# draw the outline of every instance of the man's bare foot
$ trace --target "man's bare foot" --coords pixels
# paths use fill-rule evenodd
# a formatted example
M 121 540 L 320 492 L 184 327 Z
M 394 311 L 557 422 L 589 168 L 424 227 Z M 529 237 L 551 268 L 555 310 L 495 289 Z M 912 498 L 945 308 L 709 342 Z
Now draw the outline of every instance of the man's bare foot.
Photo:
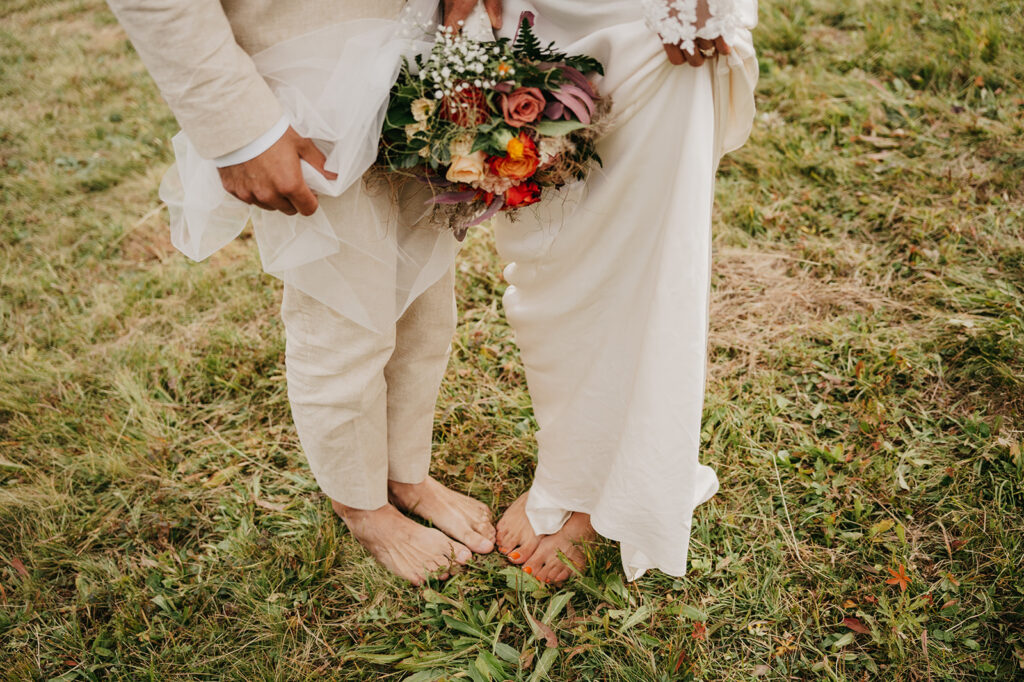
M 389 504 L 375 510 L 361 510 L 348 507 L 332 500 L 332 508 L 345 523 L 355 538 L 388 570 L 418 586 L 424 583 L 428 577 L 447 578 L 453 563 L 466 564 L 473 555 L 468 548 L 435 529 L 428 528 L 409 519 L 393 506 Z
M 423 482 L 416 484 L 389 482 L 389 496 L 394 505 L 406 512 L 412 513 L 432 523 L 436 528 L 480 554 L 487 554 L 494 549 L 495 529 L 491 521 L 491 510 L 483 503 L 446 487 L 431 477 L 427 477 Z
M 586 562 L 582 546 L 596 538 L 596 533 L 591 525 L 590 515 L 578 512 L 574 512 L 559 531 L 553 534 L 542 536 L 536 549 L 522 569 L 544 583 L 560 584 L 572 574 L 571 569 L 565 564 L 562 555 L 581 571 Z
M 534 532 L 526 514 L 526 505 L 528 493 L 523 493 L 506 511 L 497 525 L 497 543 L 500 552 L 508 557 L 514 564 L 522 564 L 531 558 L 541 541 L 541 537 Z

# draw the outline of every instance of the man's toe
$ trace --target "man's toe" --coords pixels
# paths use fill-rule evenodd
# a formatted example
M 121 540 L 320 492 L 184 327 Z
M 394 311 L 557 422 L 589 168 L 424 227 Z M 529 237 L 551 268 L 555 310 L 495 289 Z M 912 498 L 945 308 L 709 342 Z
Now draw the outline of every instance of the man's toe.
M 470 532 L 465 539 L 467 546 L 474 552 L 481 554 L 487 554 L 494 550 L 494 542 L 486 536 L 477 532 Z
M 493 542 L 496 538 L 496 528 L 487 520 L 481 520 L 483 521 L 478 521 L 472 525 L 473 530 Z
M 456 543 L 452 545 L 452 550 L 451 555 L 458 564 L 466 564 L 472 557 L 472 551 L 464 545 L 460 543 Z

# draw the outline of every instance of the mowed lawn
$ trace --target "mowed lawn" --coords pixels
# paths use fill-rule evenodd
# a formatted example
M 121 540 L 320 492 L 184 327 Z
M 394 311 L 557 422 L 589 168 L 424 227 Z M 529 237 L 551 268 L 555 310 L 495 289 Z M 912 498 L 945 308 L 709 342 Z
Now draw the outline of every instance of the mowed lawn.
M 718 470 L 723 489 L 695 517 L 689 574 L 681 580 L 656 573 L 625 584 L 613 544 L 598 545 L 586 573 L 558 589 L 542 586 L 493 555 L 446 582 L 413 590 L 377 567 L 333 516 L 306 466 L 288 413 L 278 282 L 261 273 L 254 243 L 243 238 L 204 264 L 192 264 L 172 249 L 156 191 L 177 126 L 112 16 L 99 0 L 7 0 L 0 7 L 0 675 L 9 680 L 335 679 L 344 680 L 1006 680 L 1024 677 L 1024 24 L 1020 0 L 766 0 L 761 5 L 759 113 L 751 142 L 723 163 L 717 188 L 712 346 L 702 457 Z M 487 229 L 478 229 L 459 259 L 460 322 L 435 421 L 435 475 L 501 511 L 525 488 L 535 461 L 535 424 L 518 355 L 499 303 L 505 286 Z

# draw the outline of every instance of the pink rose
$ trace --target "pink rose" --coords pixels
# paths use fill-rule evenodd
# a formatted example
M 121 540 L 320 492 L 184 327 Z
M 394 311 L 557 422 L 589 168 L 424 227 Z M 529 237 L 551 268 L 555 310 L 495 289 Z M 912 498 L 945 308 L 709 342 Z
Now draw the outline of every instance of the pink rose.
M 514 128 L 518 128 L 526 124 L 536 121 L 542 114 L 546 105 L 542 91 L 537 88 L 519 88 L 508 94 L 501 95 L 502 110 L 505 122 Z

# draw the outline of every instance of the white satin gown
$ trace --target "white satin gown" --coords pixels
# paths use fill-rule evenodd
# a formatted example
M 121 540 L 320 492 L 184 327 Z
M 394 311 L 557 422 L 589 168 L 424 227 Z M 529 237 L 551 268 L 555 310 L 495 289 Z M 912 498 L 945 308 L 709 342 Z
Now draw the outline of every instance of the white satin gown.
M 671 65 L 636 1 L 550 0 L 506 0 L 503 34 L 513 34 L 521 10 L 536 13 L 536 34 L 567 52 L 591 54 L 603 62 L 607 71 L 598 88 L 613 98 L 613 130 L 597 146 L 604 163 L 586 182 L 521 213 L 517 221 L 500 220 L 496 228 L 499 253 L 507 261 L 504 306 L 520 347 L 538 426 L 538 465 L 527 503 L 527 515 L 537 534 L 555 533 L 574 510 L 590 514 L 595 531 L 620 543 L 623 568 L 631 581 L 653 567 L 678 577 L 685 573 L 693 509 L 717 492 L 717 475 L 698 459 L 706 362 L 714 176 L 721 156 L 747 140 L 753 119 L 757 66 L 749 31 L 756 22 L 756 0 L 739 0 L 733 8 L 740 22 L 732 36 L 732 53 L 697 67 Z

